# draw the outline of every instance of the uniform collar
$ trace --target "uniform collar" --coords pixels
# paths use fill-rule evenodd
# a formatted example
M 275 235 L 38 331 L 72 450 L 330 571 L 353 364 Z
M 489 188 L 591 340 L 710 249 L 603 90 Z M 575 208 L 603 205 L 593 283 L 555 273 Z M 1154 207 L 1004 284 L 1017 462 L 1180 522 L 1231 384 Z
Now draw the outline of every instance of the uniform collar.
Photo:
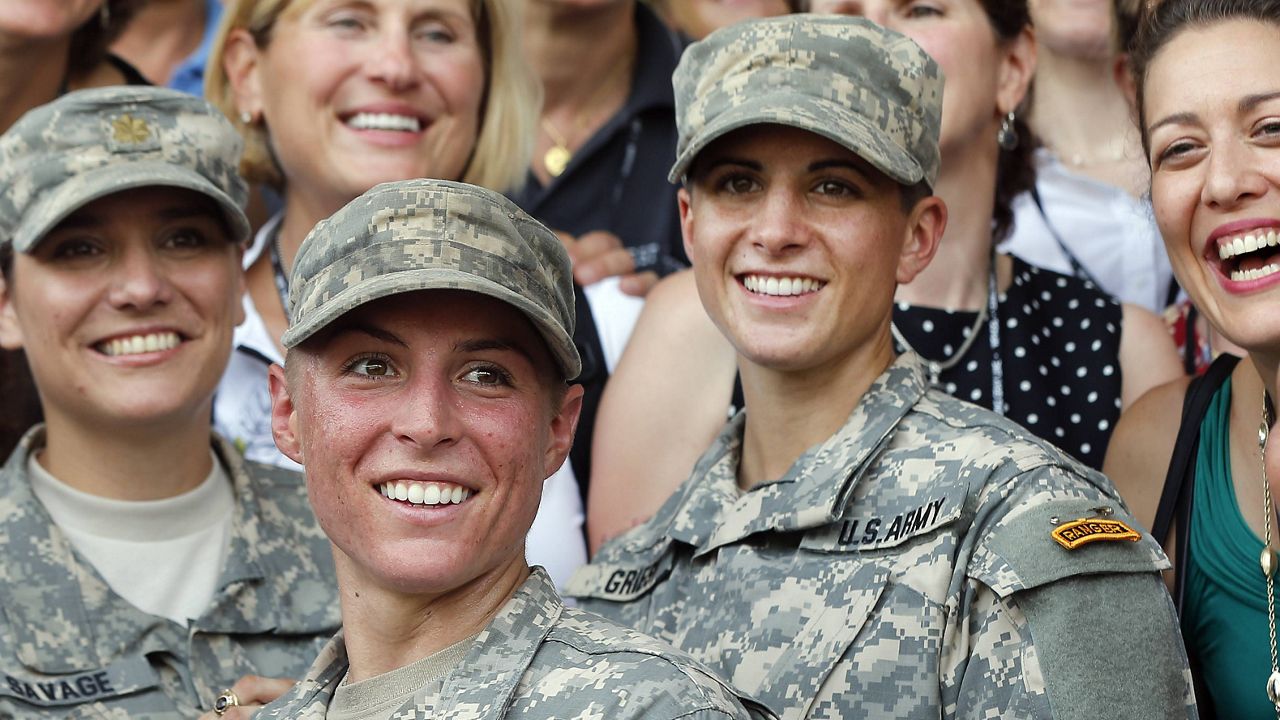
M 145 613 L 116 596 L 94 567 L 75 554 L 73 547 L 32 492 L 26 468 L 30 456 L 45 446 L 44 427 L 39 425 L 27 433 L 0 472 L 0 578 L 0 605 L 14 634 L 20 663 L 43 673 L 60 674 L 98 668 L 125 648 L 148 648 L 162 636 L 185 637 L 186 631 L 168 620 Z M 222 633 L 262 633 L 277 629 L 283 632 L 319 632 L 336 626 L 336 614 L 322 623 L 286 603 L 297 593 L 276 592 L 277 603 L 249 602 L 261 582 L 298 583 L 306 579 L 281 559 L 275 562 L 266 556 L 276 544 L 289 543 L 293 553 L 308 553 L 292 534 L 265 533 L 276 541 L 270 547 L 264 541 L 264 524 L 257 489 L 242 460 L 232 446 L 214 435 L 213 448 L 232 481 L 236 502 L 226 563 L 212 605 L 193 625 L 194 631 Z M 112 617 L 110 636 L 97 637 L 85 604 L 85 597 L 105 598 Z
M 888 440 L 903 417 L 916 405 L 930 387 L 924 366 L 914 354 L 904 354 L 871 384 L 843 425 L 834 435 L 807 450 L 780 479 L 741 494 L 736 485 L 745 418 L 745 412 L 734 418 L 695 467 L 691 480 L 670 502 L 668 537 L 694 546 L 696 556 L 762 531 L 784 532 L 805 530 L 826 525 L 840 518 L 864 470 Z
M 563 603 L 546 572 L 535 566 L 527 579 L 476 638 L 459 665 L 450 675 L 441 691 L 442 704 L 433 712 L 436 717 L 465 716 L 474 720 L 499 720 L 504 717 L 520 681 L 532 663 L 534 656 L 562 613 Z M 294 698 L 282 712 L 284 716 L 301 718 L 323 717 L 322 710 L 349 668 L 343 634 L 341 630 L 321 652 L 310 670 L 294 692 Z

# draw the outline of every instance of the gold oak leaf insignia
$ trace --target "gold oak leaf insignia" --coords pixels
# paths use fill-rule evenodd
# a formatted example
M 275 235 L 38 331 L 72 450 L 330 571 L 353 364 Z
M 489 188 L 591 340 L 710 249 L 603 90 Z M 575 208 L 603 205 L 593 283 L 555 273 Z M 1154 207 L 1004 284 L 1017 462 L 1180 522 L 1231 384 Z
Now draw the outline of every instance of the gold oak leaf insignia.
M 116 142 L 135 144 L 146 141 L 150 136 L 150 129 L 147 123 L 142 119 L 125 114 L 113 120 L 113 137 Z

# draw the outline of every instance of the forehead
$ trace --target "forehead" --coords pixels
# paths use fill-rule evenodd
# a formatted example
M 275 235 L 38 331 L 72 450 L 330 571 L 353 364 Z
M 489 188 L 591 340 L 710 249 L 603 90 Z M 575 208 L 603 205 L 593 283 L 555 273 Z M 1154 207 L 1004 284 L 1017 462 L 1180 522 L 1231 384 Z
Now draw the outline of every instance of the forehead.
M 1157 122 L 1167 113 L 1205 110 L 1211 107 L 1234 110 L 1238 101 L 1247 95 L 1271 93 L 1280 90 L 1280 77 L 1274 70 L 1280 63 L 1280 25 L 1247 19 L 1234 19 L 1182 30 L 1162 47 L 1149 64 L 1144 91 L 1148 122 Z

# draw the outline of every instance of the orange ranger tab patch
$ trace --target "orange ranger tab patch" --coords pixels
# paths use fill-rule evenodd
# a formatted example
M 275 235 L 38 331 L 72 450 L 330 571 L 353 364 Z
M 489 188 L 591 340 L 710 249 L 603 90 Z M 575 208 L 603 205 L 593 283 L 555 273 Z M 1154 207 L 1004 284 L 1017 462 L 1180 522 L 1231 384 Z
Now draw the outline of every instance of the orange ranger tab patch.
M 1072 550 L 1087 544 L 1100 541 L 1116 541 L 1127 540 L 1133 542 L 1140 540 L 1141 535 L 1125 523 L 1117 520 L 1098 518 L 1082 518 L 1059 525 L 1051 533 L 1054 540 L 1065 549 Z

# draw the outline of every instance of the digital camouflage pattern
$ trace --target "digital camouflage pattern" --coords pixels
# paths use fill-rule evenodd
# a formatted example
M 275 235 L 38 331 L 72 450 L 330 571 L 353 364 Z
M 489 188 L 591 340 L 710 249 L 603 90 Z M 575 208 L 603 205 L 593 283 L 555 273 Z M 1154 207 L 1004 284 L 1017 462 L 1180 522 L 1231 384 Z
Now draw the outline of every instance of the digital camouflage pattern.
M 722 28 L 687 48 L 673 76 L 678 134 L 677 159 L 669 175 L 670 182 L 680 182 L 698 153 L 715 139 L 735 129 L 758 124 L 781 124 L 817 133 L 849 149 L 898 182 L 910 186 L 923 180 L 932 188 L 939 168 L 938 142 L 943 100 L 943 75 L 937 64 L 909 38 L 862 18 L 800 14 L 754 20 Z
M 168 186 L 187 189 L 209 196 L 221 209 L 236 242 L 249 238 L 250 226 L 242 210 L 248 191 L 237 171 L 243 142 L 234 128 L 219 111 L 203 100 L 184 93 L 161 88 L 130 86 L 92 89 L 69 93 L 50 103 L 29 111 L 0 138 L 0 243 L 11 241 L 18 252 L 30 252 L 44 235 L 75 210 L 96 199 L 125 190 L 150 186 Z
M 915 355 L 903 355 L 875 381 L 839 431 L 801 456 L 781 479 L 740 493 L 736 477 L 745 417 L 739 413 L 696 466 L 691 477 L 649 522 L 610 542 L 571 581 L 566 591 L 586 608 L 672 643 L 784 718 L 1074 718 L 1079 717 L 1192 718 L 1196 716 L 1187 663 L 1174 612 L 1158 571 L 1170 566 L 1157 543 L 1144 532 L 1139 542 L 1097 542 L 1069 552 L 1050 537 L 1057 524 L 1097 515 L 1135 525 L 1109 481 L 996 414 L 931 389 L 925 369 Z
M 337 318 L 366 303 L 390 295 L 428 289 L 454 289 L 482 293 L 512 305 L 531 318 L 568 380 L 577 376 L 582 365 L 572 337 L 575 323 L 574 295 L 569 257 L 556 235 L 502 195 L 473 185 L 441 180 L 422 179 L 379 184 L 318 224 L 303 242 L 295 262 L 290 285 L 290 326 L 283 338 L 284 347 L 294 347 Z
M 341 624 L 330 545 L 312 515 L 301 475 L 242 460 L 230 445 L 214 437 L 214 449 L 232 480 L 236 503 L 227 558 L 211 607 L 188 627 L 143 612 L 116 595 L 91 564 L 79 557 L 32 492 L 27 472 L 27 459 L 44 445 L 43 427 L 30 431 L 0 471 L 0 677 L 0 720 L 43 718 L 89 718 L 115 720 L 188 720 L 211 708 L 216 696 L 245 674 L 300 678 L 323 644 Z
M 434 690 L 426 689 L 403 706 L 387 708 L 387 720 L 496 720 L 500 718 L 602 720 L 658 720 L 662 719 L 723 720 L 728 718 L 771 717 L 761 709 L 748 713 L 734 692 L 702 667 L 666 645 L 588 613 L 565 607 L 545 571 L 535 567 L 528 579 L 479 634 L 456 669 Z M 340 633 L 323 651 L 301 683 L 255 716 L 255 720 L 321 720 L 327 716 L 329 702 L 348 669 L 343 639 Z

